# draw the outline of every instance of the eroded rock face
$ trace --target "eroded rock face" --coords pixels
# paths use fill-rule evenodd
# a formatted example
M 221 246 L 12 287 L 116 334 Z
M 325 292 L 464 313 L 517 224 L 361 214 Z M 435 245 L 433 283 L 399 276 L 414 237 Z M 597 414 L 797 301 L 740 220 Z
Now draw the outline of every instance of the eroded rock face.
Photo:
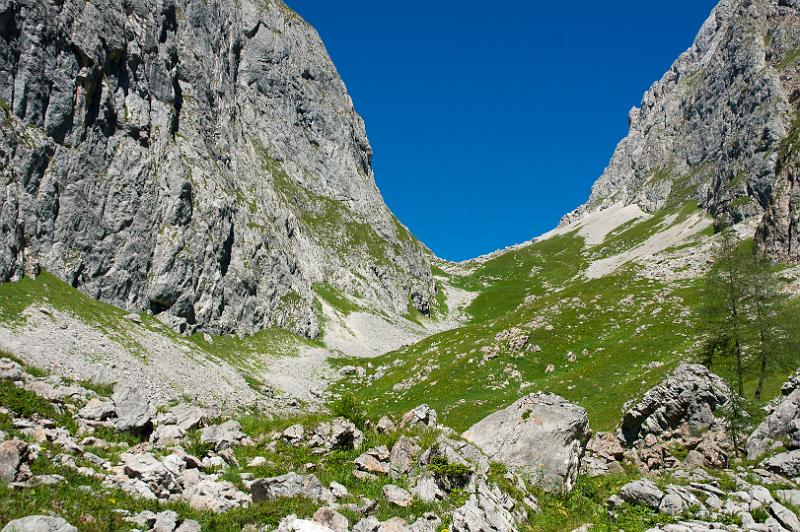
M 800 448 L 800 378 L 796 374 L 782 387 L 782 396 L 772 411 L 748 438 L 746 445 L 748 458 L 753 459 L 764 453 L 779 440 L 784 440 L 789 443 L 791 448 Z
M 313 308 L 313 283 L 327 282 L 347 292 L 361 294 L 379 308 L 403 313 L 409 301 L 424 313 L 435 290 L 426 251 L 387 210 L 373 179 L 370 148 L 362 122 L 316 32 L 282 2 L 239 1 L 144 0 L 127 4 L 110 0 L 49 2 L 17 0 L 0 4 L 0 146 L 0 282 L 47 270 L 93 297 L 135 311 L 149 310 L 176 330 L 249 333 L 274 324 L 311 337 L 320 330 Z
M 689 433 L 697 433 L 712 426 L 715 422 L 714 411 L 730 399 L 730 391 L 724 381 L 701 365 L 693 364 L 683 364 L 659 384 L 647 392 L 639 402 L 627 405 L 619 430 L 620 437 L 629 445 L 634 445 L 650 434 L 657 438 L 669 431 L 685 428 Z
M 481 448 L 491 460 L 499 461 L 513 469 L 524 472 L 543 488 L 553 491 L 570 491 L 577 477 L 581 457 L 589 438 L 588 417 L 585 410 L 556 395 L 548 394 L 533 394 L 519 400 L 507 408 L 491 414 L 464 433 L 464 438 Z
M 800 184 L 797 153 L 796 92 L 800 86 L 800 69 L 791 54 L 800 40 L 800 20 L 795 3 L 784 0 L 760 0 L 749 2 L 722 0 L 702 27 L 691 47 L 677 59 L 668 72 L 646 92 L 640 105 L 629 112 L 629 133 L 619 144 L 605 171 L 595 184 L 589 201 L 561 221 L 565 224 L 617 203 L 637 204 L 649 213 L 663 208 L 670 202 L 695 201 L 715 216 L 720 224 L 754 218 L 763 219 L 758 239 L 762 247 L 780 258 L 800 258 L 799 210 Z

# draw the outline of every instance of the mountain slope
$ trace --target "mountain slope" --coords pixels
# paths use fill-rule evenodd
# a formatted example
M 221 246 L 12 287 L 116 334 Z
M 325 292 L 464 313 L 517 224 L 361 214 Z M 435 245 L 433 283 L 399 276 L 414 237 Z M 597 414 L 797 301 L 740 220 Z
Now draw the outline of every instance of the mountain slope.
M 342 380 L 336 389 L 353 393 L 376 415 L 401 412 L 424 400 L 439 411 L 446 423 L 459 430 L 532 391 L 554 392 L 586 408 L 594 429 L 612 429 L 624 403 L 640 394 L 678 363 L 700 357 L 700 291 L 719 227 L 732 225 L 742 239 L 768 250 L 776 260 L 797 259 L 796 228 L 797 113 L 800 60 L 800 5 L 782 0 L 721 1 L 702 28 L 694 44 L 645 95 L 641 108 L 630 112 L 630 134 L 622 140 L 586 204 L 564 217 L 559 228 L 525 244 L 449 268 L 449 282 L 477 294 L 467 311 L 471 317 L 464 325 L 373 360 L 361 377 Z M 794 368 L 772 367 L 766 395 L 771 397 Z M 783 281 L 797 292 L 798 269 L 782 265 Z M 732 377 L 731 367 L 714 367 L 723 377 Z
M 410 306 L 427 314 L 435 291 L 427 251 L 388 211 L 374 182 L 370 161 L 372 154 L 362 122 L 316 32 L 280 1 L 81 1 L 49 2 L 16 0 L 0 3 L 0 239 L 0 280 L 18 279 L 45 269 L 94 298 L 134 311 L 147 310 L 178 330 L 220 333 L 251 333 L 273 325 L 316 338 L 321 325 L 313 287 L 325 283 L 366 300 L 374 308 L 403 315 Z
M 606 170 L 595 184 L 589 201 L 564 219 L 566 223 L 619 202 L 638 205 L 647 212 L 654 212 L 676 202 L 695 201 L 715 217 L 718 226 L 750 219 L 761 219 L 766 211 L 772 213 L 764 218 L 760 242 L 780 258 L 797 258 L 795 210 L 781 207 L 792 193 L 793 165 L 787 164 L 786 157 L 796 159 L 796 152 L 785 146 L 797 133 L 797 110 L 800 87 L 800 10 L 795 2 L 780 0 L 722 0 L 704 24 L 692 46 L 644 96 L 640 107 L 632 109 L 629 115 L 630 132 L 617 148 Z

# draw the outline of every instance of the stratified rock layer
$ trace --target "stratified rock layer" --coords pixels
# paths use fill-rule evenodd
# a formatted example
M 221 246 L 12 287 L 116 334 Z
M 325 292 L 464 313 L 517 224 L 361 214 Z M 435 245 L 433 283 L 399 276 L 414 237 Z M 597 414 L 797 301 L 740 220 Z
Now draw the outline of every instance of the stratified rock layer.
M 385 206 L 372 176 L 370 147 L 363 124 L 316 32 L 280 1 L 178 0 L 82 1 L 1 0 L 0 13 L 0 282 L 48 270 L 95 298 L 133 310 L 151 310 L 177 329 L 248 333 L 269 326 L 281 326 L 312 337 L 320 331 L 313 305 L 313 285 L 325 282 L 365 298 L 377 308 L 405 313 L 409 302 L 424 313 L 434 289 L 426 250 L 398 223 Z

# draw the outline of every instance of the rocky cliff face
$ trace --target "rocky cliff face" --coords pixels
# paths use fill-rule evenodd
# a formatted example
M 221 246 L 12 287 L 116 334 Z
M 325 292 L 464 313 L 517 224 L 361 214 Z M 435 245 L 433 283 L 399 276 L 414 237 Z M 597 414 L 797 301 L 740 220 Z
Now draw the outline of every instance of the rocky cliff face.
M 375 184 L 370 163 L 372 153 L 363 124 L 316 32 L 279 0 L 92 0 L 0 0 L 0 280 L 11 280 L 46 269 L 94 297 L 133 310 L 149 310 L 181 329 L 247 333 L 273 324 L 313 337 L 321 329 L 314 311 L 313 284 L 326 282 L 390 311 L 405 311 L 409 303 L 425 312 L 434 289 L 427 252 L 388 211 Z
M 640 106 L 629 113 L 630 132 L 617 148 L 609 165 L 594 187 L 589 202 L 563 219 L 568 222 L 618 202 L 634 203 L 651 212 L 688 200 L 694 200 L 716 217 L 719 225 L 764 216 L 759 238 L 763 246 L 786 258 L 800 258 L 796 197 L 800 194 L 797 176 L 798 99 L 800 95 L 800 3 L 796 0 L 722 0 L 701 29 L 693 45 L 645 95 Z

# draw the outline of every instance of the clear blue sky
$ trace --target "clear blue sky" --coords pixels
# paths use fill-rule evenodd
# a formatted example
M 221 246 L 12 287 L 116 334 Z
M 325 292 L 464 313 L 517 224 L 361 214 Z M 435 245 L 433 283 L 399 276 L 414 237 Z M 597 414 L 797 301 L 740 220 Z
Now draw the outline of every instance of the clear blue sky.
M 642 94 L 689 45 L 716 2 L 709 0 L 673 0 L 669 2 L 574 0 L 570 2 L 443 0 L 287 0 L 288 4 L 319 31 L 365 123 L 374 152 L 375 177 L 389 207 L 410 230 L 442 258 L 462 260 L 529 239 L 554 227 L 562 215 L 587 200 L 591 186 L 611 157 L 615 145 L 626 134 L 628 109 L 640 103 Z

